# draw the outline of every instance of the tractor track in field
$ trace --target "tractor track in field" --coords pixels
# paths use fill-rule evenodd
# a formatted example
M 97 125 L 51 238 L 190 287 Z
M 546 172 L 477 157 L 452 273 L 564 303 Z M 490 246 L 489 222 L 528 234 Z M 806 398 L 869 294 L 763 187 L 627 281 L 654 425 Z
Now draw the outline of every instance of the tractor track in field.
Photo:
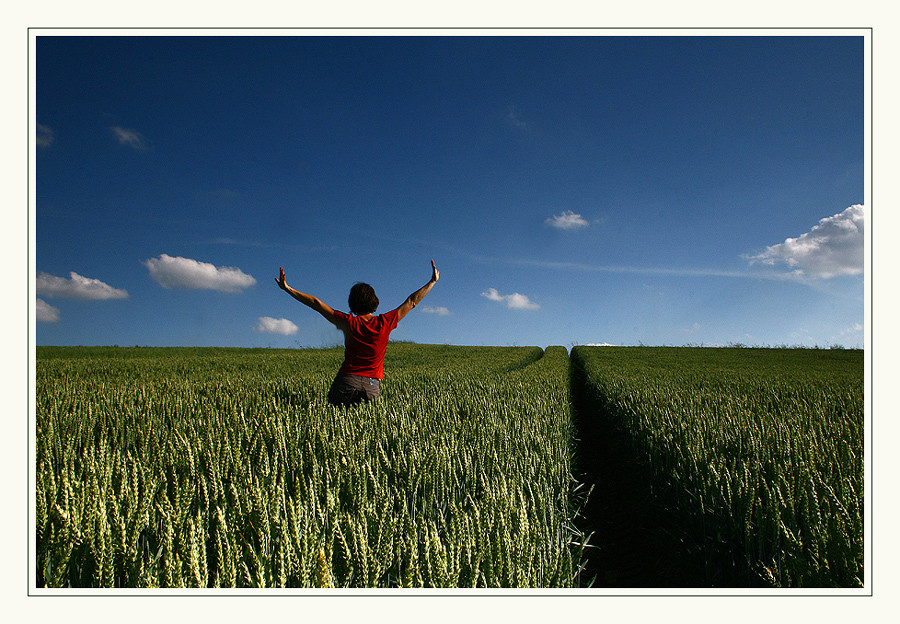
M 648 481 L 642 477 L 644 472 L 625 437 L 613 427 L 610 414 L 599 411 L 575 362 L 570 360 L 570 388 L 573 414 L 578 440 L 575 459 L 577 479 L 593 489 L 581 513 L 580 524 L 585 533 L 592 534 L 586 554 L 586 567 L 582 574 L 582 585 L 597 588 L 680 588 L 709 586 L 704 573 L 678 537 L 678 529 L 671 517 L 653 496 Z

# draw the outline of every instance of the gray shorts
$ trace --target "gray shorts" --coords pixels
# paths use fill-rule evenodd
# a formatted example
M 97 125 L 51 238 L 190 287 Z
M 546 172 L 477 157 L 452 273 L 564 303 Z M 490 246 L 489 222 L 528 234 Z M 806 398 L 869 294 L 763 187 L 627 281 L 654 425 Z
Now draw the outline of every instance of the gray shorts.
M 332 384 L 328 394 L 328 402 L 334 405 L 348 405 L 377 398 L 381 392 L 381 379 L 339 373 Z

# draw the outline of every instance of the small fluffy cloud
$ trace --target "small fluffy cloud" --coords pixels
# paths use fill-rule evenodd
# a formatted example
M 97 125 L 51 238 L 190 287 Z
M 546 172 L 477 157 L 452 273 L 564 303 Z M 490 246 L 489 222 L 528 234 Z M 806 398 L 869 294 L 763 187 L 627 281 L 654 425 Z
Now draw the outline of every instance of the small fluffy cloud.
M 118 140 L 120 144 L 128 146 L 137 150 L 143 150 L 148 148 L 149 144 L 145 137 L 135 130 L 116 126 L 110 128 Z
M 99 280 L 85 277 L 71 271 L 68 279 L 41 272 L 36 279 L 36 293 L 48 297 L 61 297 L 88 300 L 124 299 L 129 297 L 127 290 L 114 288 Z
M 589 226 L 589 222 L 582 217 L 583 216 L 572 211 L 565 211 L 558 215 L 554 215 L 553 217 L 546 219 L 546 223 L 551 226 L 560 229 L 577 229 Z
M 418 309 L 422 312 L 430 314 L 434 314 L 443 316 L 450 315 L 451 313 L 448 308 L 441 306 L 436 307 L 428 306 L 423 306 Z
M 217 267 L 212 264 L 182 257 L 172 257 L 162 253 L 158 258 L 153 258 L 143 261 L 153 279 L 164 288 L 195 289 L 208 289 L 231 293 L 236 292 L 256 284 L 256 279 L 234 267 Z
M 510 105 L 505 119 L 508 124 L 512 126 L 523 130 L 528 128 L 528 124 L 522 120 L 517 109 L 514 105 Z
M 844 337 L 850 335 L 860 334 L 865 329 L 861 323 L 856 323 L 851 327 L 847 328 L 839 332 L 840 337 Z
M 515 293 L 507 295 L 502 295 L 494 288 L 489 288 L 487 291 L 482 293 L 482 295 L 492 301 L 503 302 L 511 309 L 539 309 L 539 305 L 529 300 L 527 296 L 519 293 Z
M 35 310 L 36 312 L 36 322 L 58 322 L 60 317 L 58 309 L 50 305 L 40 298 L 37 298 Z
M 782 243 L 770 246 L 760 254 L 743 256 L 751 262 L 772 266 L 778 263 L 785 263 L 797 275 L 821 278 L 830 278 L 843 275 L 858 275 L 864 271 L 864 205 L 854 205 L 835 215 L 823 219 L 809 231 L 796 238 L 788 238 Z
M 284 318 L 278 319 L 270 317 L 259 317 L 258 323 L 254 330 L 259 333 L 269 333 L 287 336 L 297 334 L 299 327 L 289 320 Z
M 48 126 L 41 124 L 37 124 L 36 129 L 36 145 L 39 147 L 48 147 L 53 143 L 55 138 L 53 130 Z

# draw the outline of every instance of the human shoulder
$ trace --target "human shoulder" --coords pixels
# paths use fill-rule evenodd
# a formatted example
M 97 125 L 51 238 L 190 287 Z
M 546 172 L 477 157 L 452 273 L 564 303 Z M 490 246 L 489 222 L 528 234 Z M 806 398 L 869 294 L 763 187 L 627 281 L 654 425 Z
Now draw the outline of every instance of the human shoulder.
M 393 327 L 397 325 L 399 321 L 399 314 L 397 309 L 393 309 L 380 315 L 384 322 Z
M 339 328 L 344 327 L 348 327 L 351 325 L 351 321 L 352 317 L 346 313 L 339 310 L 333 310 L 333 316 L 334 322 Z

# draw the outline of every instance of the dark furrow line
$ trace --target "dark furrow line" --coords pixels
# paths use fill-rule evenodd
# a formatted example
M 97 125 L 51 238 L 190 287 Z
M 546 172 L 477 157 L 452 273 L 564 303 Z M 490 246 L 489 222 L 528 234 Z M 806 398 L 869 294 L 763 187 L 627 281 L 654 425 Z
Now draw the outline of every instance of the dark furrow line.
M 577 438 L 575 442 L 575 477 L 593 490 L 582 511 L 581 528 L 591 536 L 586 554 L 586 567 L 582 575 L 583 585 L 601 588 L 668 588 L 701 587 L 706 585 L 706 578 L 678 535 L 677 527 L 671 526 L 671 516 L 654 498 L 645 470 L 638 460 L 626 435 L 614 426 L 614 414 L 606 412 L 591 391 L 584 371 L 574 356 L 570 356 L 570 395 Z

